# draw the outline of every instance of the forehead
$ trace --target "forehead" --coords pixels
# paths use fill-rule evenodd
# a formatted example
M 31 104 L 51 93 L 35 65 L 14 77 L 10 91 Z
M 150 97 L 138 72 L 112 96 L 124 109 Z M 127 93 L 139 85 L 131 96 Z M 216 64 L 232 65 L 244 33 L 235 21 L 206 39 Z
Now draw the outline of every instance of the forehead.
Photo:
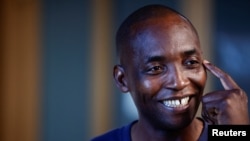
M 141 25 L 139 31 L 137 27 L 137 32 L 138 33 L 134 34 L 134 37 L 131 41 L 131 47 L 134 53 L 137 55 L 142 54 L 140 53 L 165 52 L 172 53 L 185 49 L 195 48 L 195 50 L 200 50 L 200 47 L 198 38 L 196 34 L 188 24 L 182 22 L 178 22 L 164 23 L 164 21 L 153 21 L 153 22 L 145 24 L 145 26 Z

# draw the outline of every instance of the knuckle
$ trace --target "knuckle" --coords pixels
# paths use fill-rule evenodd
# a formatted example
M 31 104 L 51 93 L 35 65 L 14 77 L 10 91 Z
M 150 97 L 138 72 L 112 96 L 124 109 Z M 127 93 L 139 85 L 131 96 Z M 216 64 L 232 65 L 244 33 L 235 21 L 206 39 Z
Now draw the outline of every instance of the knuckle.
M 227 98 L 221 102 L 221 106 L 224 110 L 224 108 L 230 106 L 232 102 L 232 99 L 231 98 Z
M 245 92 L 241 89 L 235 89 L 231 90 L 230 96 L 233 96 L 233 98 L 236 97 L 242 98 L 242 99 L 246 98 L 246 96 Z
M 227 106 L 231 105 L 234 101 L 243 102 L 247 103 L 248 101 L 248 99 L 246 93 L 245 94 L 244 90 L 240 89 L 231 89 L 226 98 L 222 103 L 222 105 Z
M 222 71 L 220 73 L 220 77 L 226 79 L 227 80 L 231 79 L 230 74 L 229 76 L 226 72 Z

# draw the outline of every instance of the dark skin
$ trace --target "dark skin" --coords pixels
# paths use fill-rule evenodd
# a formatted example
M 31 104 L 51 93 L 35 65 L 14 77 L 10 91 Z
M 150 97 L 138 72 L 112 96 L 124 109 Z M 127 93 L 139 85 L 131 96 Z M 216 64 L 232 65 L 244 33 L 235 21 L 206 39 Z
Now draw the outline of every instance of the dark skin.
M 203 106 L 202 114 L 207 122 L 217 124 L 249 124 L 249 120 L 247 111 L 247 97 L 243 90 L 224 72 L 210 63 L 204 60 L 198 37 L 194 29 L 188 21 L 177 13 L 171 12 L 154 18 L 149 18 L 143 21 L 137 22 L 130 29 L 136 32 L 126 45 L 126 50 L 121 51 L 120 57 L 121 64 L 114 66 L 114 78 L 121 91 L 125 93 L 129 92 L 133 99 L 139 114 L 139 118 L 137 123 L 132 126 L 131 137 L 133 141 L 169 141 L 186 140 L 190 141 L 198 139 L 203 129 L 203 122 L 194 117 L 202 100 Z M 225 89 L 224 91 L 212 92 L 203 96 L 203 92 L 207 77 L 206 70 L 209 70 L 213 74 L 220 79 Z M 216 107 L 216 113 L 210 112 Z M 243 115 L 238 117 L 234 115 Z
M 212 124 L 217 124 L 221 125 L 225 124 L 238 125 L 243 125 L 248 124 L 250 123 L 249 118 L 248 107 L 247 109 L 248 103 L 248 98 L 246 94 L 236 83 L 228 74 L 223 71 L 206 60 L 204 62 L 204 66 L 214 75 L 218 78 L 220 79 L 221 83 L 224 88 L 224 90 L 211 92 L 203 96 L 202 101 L 203 106 L 202 115 L 206 121 Z M 236 116 L 236 115 L 240 115 L 241 116 Z

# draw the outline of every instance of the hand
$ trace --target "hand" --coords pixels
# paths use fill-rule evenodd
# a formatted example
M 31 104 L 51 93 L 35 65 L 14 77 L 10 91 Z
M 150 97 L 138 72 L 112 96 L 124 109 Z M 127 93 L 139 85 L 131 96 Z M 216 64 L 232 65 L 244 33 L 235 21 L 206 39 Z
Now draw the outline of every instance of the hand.
M 220 124 L 218 125 L 225 124 L 238 125 L 249 124 L 248 105 L 248 99 L 246 94 L 235 82 L 229 75 L 209 62 L 205 60 L 204 59 L 203 65 L 204 63 L 205 68 L 218 78 L 219 78 L 224 90 L 220 91 L 216 91 L 205 94 L 202 99 L 202 116 L 208 123 L 213 124 Z

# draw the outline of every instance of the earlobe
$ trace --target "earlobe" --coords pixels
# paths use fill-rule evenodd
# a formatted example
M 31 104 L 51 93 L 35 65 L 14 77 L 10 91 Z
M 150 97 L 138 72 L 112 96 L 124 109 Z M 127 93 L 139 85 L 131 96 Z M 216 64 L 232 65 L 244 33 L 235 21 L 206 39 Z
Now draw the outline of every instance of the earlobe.
M 127 84 L 126 78 L 125 77 L 125 73 L 123 67 L 119 65 L 115 65 L 113 71 L 113 76 L 117 86 L 123 93 L 127 93 L 129 90 Z

